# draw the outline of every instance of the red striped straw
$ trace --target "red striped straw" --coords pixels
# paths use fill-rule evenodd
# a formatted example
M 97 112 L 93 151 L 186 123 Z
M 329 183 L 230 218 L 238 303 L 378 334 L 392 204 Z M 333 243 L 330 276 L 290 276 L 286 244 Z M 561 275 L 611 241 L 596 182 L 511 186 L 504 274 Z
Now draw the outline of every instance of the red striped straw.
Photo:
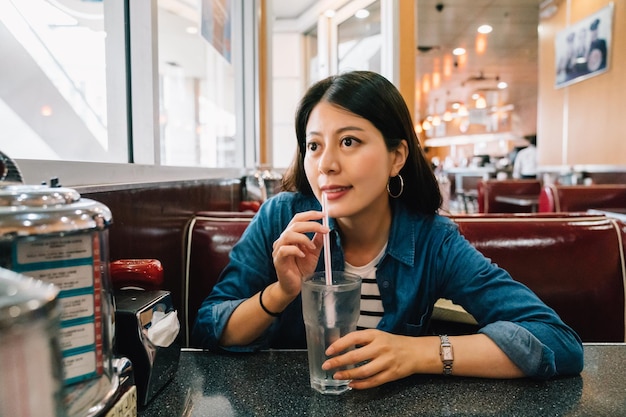
M 331 264 L 330 241 L 330 236 L 328 232 L 323 235 L 324 256 L 325 268 L 325 276 L 327 285 L 332 285 L 332 268 Z M 329 228 L 329 218 L 327 208 L 328 204 L 327 195 L 324 191 L 322 194 L 322 209 L 324 214 L 323 221 L 323 225 Z

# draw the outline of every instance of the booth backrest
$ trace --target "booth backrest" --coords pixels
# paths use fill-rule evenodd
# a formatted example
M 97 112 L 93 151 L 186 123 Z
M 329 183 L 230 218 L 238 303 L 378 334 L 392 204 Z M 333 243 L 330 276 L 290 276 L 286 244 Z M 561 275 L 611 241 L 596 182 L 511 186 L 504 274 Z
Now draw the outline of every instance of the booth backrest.
M 626 184 L 626 168 L 622 167 L 621 169 L 613 171 L 595 172 L 586 172 L 581 175 L 586 178 L 590 178 L 594 184 Z
M 182 281 L 183 309 L 181 321 L 186 345 L 189 345 L 190 331 L 195 321 L 198 309 L 217 281 L 221 272 L 229 262 L 229 256 L 232 248 L 237 242 L 255 214 L 251 212 L 239 212 L 205 211 L 196 213 L 188 223 L 184 244 L 184 277 Z
M 626 234 L 625 226 L 618 221 L 601 216 L 567 215 L 560 217 L 540 213 L 536 215 L 479 217 L 458 216 L 453 219 L 459 226 L 461 233 L 482 253 L 511 274 L 513 278 L 527 285 L 548 305 L 555 309 L 565 322 L 572 326 L 585 342 L 625 342 L 625 286 L 626 275 L 624 241 Z
M 626 233 L 626 225 L 603 216 L 591 216 L 580 213 L 557 214 L 553 213 L 523 214 L 503 214 L 451 216 L 470 243 L 491 260 L 511 273 L 513 278 L 527 285 L 547 304 L 556 310 L 566 323 L 572 326 L 585 342 L 625 342 L 625 288 L 624 241 Z M 249 223 L 251 215 L 236 213 L 200 213 L 189 223 L 186 259 L 187 266 L 184 287 L 187 301 L 184 314 L 187 339 L 201 303 L 216 282 L 220 272 L 227 264 L 230 250 Z
M 539 180 L 532 180 L 515 179 L 511 180 L 483 180 L 479 182 L 477 186 L 478 194 L 478 207 L 480 213 L 506 213 L 527 212 L 531 212 L 531 207 L 523 207 L 496 201 L 496 197 L 504 195 L 511 196 L 532 195 L 538 197 L 541 191 L 541 184 Z
M 626 208 L 626 185 L 620 184 L 595 184 L 591 185 L 547 185 L 542 188 L 539 198 L 539 212 L 562 212 L 585 211 L 589 209 L 602 208 Z

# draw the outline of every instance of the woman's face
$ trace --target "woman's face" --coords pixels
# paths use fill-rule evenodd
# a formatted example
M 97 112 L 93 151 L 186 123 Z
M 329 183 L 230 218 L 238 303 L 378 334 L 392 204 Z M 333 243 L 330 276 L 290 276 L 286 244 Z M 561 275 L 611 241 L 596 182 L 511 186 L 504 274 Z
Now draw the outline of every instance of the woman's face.
M 329 216 L 337 218 L 354 216 L 370 211 L 388 207 L 388 197 L 386 187 L 389 177 L 396 176 L 404 164 L 408 153 L 406 141 L 395 151 L 388 151 L 383 136 L 371 122 L 335 105 L 322 101 L 315 106 L 310 115 L 306 128 L 306 151 L 304 159 L 304 165 L 307 178 L 315 195 L 322 202 L 322 192 L 327 193 Z

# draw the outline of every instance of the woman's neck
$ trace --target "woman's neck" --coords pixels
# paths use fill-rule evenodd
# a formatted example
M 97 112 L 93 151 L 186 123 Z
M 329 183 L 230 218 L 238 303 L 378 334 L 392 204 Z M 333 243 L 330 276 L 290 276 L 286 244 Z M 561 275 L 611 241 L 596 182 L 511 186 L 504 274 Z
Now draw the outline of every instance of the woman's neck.
M 337 219 L 340 227 L 342 238 L 342 245 L 344 252 L 345 261 L 354 266 L 361 266 L 367 264 L 378 255 L 387 242 L 391 225 L 391 207 L 387 202 L 385 207 L 378 210 L 371 210 L 361 215 L 348 218 Z

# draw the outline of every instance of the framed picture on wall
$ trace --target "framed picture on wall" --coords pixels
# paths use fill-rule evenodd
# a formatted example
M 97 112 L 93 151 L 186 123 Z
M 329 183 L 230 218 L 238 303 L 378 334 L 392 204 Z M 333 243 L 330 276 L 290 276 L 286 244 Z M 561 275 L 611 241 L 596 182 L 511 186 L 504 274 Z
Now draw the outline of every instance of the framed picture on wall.
M 231 13 L 230 0 L 202 0 L 201 5 L 201 34 L 230 64 L 231 60 Z
M 556 76 L 555 87 L 560 88 L 589 78 L 603 73 L 608 70 L 611 51 L 611 40 L 613 21 L 613 4 L 612 2 L 595 13 L 585 18 L 557 33 L 555 40 L 556 64 Z

